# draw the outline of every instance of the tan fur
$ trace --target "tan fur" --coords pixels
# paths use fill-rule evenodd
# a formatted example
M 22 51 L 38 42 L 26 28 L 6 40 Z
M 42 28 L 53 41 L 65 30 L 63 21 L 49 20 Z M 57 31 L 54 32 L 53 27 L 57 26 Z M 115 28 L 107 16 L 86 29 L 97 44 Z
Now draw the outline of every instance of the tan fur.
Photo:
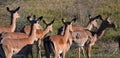
M 86 27 L 73 25 L 73 27 L 72 25 L 74 32 L 73 30 L 72 36 L 73 34 L 74 39 L 73 39 L 77 46 L 79 46 L 78 50 L 79 56 L 79 58 L 80 58 L 80 48 L 81 48 L 83 52 L 82 52 L 85 58 L 85 54 L 83 46 L 84 46 L 84 45 L 88 40 L 91 34 L 89 31 L 90 30 L 94 27 L 97 27 L 98 29 L 99 26 L 96 21 L 96 19 L 100 18 L 96 16 L 96 18 L 93 18 L 95 19 L 91 21 L 90 19 L 92 19 L 90 16 L 89 19 L 90 21 L 88 23 Z M 81 37 L 77 38 L 76 38 L 76 34 L 77 34 Z
M 99 26 L 96 21 L 97 20 L 94 20 L 90 22 L 89 21 L 86 27 L 83 26 L 79 26 L 73 25 L 73 30 L 82 30 L 86 29 L 91 30 L 93 26 L 98 28 Z
M 24 29 L 25 33 L 29 35 L 30 33 L 30 25 L 26 25 Z M 42 29 L 42 27 L 39 23 L 37 28 L 39 32 L 40 29 Z
M 87 54 L 88 58 L 90 58 L 91 54 L 90 56 L 91 48 L 95 43 L 98 39 L 102 37 L 104 33 L 106 28 L 115 28 L 117 26 L 115 24 L 110 22 L 111 21 L 107 19 L 109 18 L 104 19 L 103 20 L 101 16 L 102 22 L 98 30 L 96 32 L 95 31 L 93 35 L 91 35 L 91 39 L 89 43 L 87 45 Z M 92 32 L 91 31 L 91 33 L 92 33 Z
M 48 26 L 45 30 L 37 30 L 36 35 L 36 36 L 38 39 L 37 48 L 39 49 L 37 51 L 38 55 L 39 56 L 36 56 L 41 58 L 41 49 L 40 44 L 41 46 L 41 41 L 46 34 L 50 31 L 52 31 L 52 25 Z
M 52 31 L 52 25 L 48 26 L 45 30 L 37 30 L 36 35 L 37 38 L 41 40 L 49 31 Z
M 58 58 L 61 51 L 62 51 L 63 55 L 62 57 L 65 58 L 65 55 L 68 49 L 69 50 L 68 46 L 69 48 L 67 41 L 68 41 L 70 36 L 71 36 L 69 31 L 72 30 L 72 25 L 68 25 L 67 27 L 64 35 L 56 35 L 50 36 L 50 39 L 53 43 L 55 48 L 54 53 L 55 53 L 55 57 L 53 58 Z
M 28 29 L 29 33 L 29 34 L 27 34 L 19 32 L 3 32 L 1 38 L 5 39 L 4 38 L 19 39 L 28 38 L 29 35 L 30 33 L 31 26 L 27 26 L 29 30 Z M 38 24 L 38 21 L 35 25 L 37 30 L 38 29 L 41 28 L 41 25 Z M 31 18 L 28 18 L 28 20 L 32 20 L 32 16 Z
M 10 15 L 14 18 L 11 18 L 12 23 L 8 26 L 0 26 L 0 33 L 5 32 L 14 32 L 16 27 L 16 19 L 20 17 L 20 16 L 16 11 L 15 14 L 14 12 L 12 16 L 12 14 Z M 10 11 L 10 13 L 11 13 L 11 12 Z
M 19 39 L 28 38 L 28 35 L 24 33 L 16 32 L 6 32 L 2 33 L 1 39 L 2 37 L 3 39 L 6 38 L 15 39 Z
M 6 58 L 12 58 L 12 56 L 14 53 L 18 53 L 23 47 L 29 44 L 33 44 L 34 41 L 36 36 L 36 24 L 34 24 L 32 28 L 30 36 L 27 38 L 18 39 L 16 38 L 17 39 L 5 38 L 1 40 L 3 41 L 1 41 L 3 49 L 5 53 Z

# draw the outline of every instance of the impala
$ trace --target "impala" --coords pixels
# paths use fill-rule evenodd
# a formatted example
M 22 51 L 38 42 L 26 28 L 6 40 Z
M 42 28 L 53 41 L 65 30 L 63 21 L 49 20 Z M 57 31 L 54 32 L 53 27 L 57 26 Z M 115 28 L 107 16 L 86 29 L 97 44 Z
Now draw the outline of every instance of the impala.
M 50 53 L 53 53 L 54 54 L 54 58 L 55 58 L 61 57 L 60 53 L 61 55 L 62 53 L 62 57 L 65 58 L 65 53 L 66 55 L 67 50 L 69 50 L 68 45 L 69 42 L 70 44 L 69 39 L 72 39 L 68 37 L 72 36 L 71 35 L 70 31 L 72 31 L 72 25 L 73 21 L 69 22 L 71 23 L 65 23 L 65 31 L 64 35 L 57 35 L 49 36 L 44 39 L 44 45 L 46 53 L 46 57 L 49 58 L 50 58 Z
M 84 48 L 83 47 L 86 41 L 88 40 L 89 37 L 87 33 L 88 32 L 88 30 L 91 30 L 93 28 L 93 26 L 98 28 L 99 27 L 98 24 L 97 24 L 96 19 L 98 19 L 100 17 L 100 15 L 97 16 L 93 18 L 91 17 L 91 15 L 89 16 L 89 21 L 86 27 L 83 27 L 83 26 L 76 26 L 76 25 L 72 25 L 73 31 L 72 35 L 73 35 L 74 41 L 73 42 L 76 43 L 74 41 L 77 41 L 76 39 L 80 39 L 78 40 L 79 41 L 79 43 L 83 43 L 80 45 L 77 44 L 78 47 L 79 47 L 78 49 L 78 52 L 79 52 L 78 56 L 79 55 L 79 58 L 80 58 L 80 47 L 82 50 L 83 51 L 83 54 L 85 58 L 85 52 L 84 52 Z M 63 30 L 61 34 L 63 34 L 64 33 L 64 26 L 62 30 Z M 75 19 L 72 20 L 72 21 L 75 21 Z M 82 37 L 84 40 L 81 39 Z M 81 42 L 82 40 L 83 42 Z M 66 22 L 67 23 L 67 22 Z M 60 30 L 60 29 L 59 29 Z M 77 42 L 76 42 L 77 43 Z M 76 44 L 75 45 L 76 45 Z
M 106 28 L 116 28 L 116 25 L 110 21 L 110 17 L 108 17 L 105 19 L 104 20 L 101 16 L 100 18 L 102 21 L 102 22 L 99 28 L 96 32 L 91 32 L 91 40 L 90 38 L 89 42 L 86 43 L 87 49 L 87 54 L 88 58 L 90 58 L 90 52 L 91 48 L 95 43 L 95 42 L 103 36 Z M 89 33 L 90 35 L 90 32 Z
M 28 38 L 28 35 L 30 34 L 27 34 L 19 32 L 3 32 L 1 36 L 2 39 L 7 38 L 13 39 L 17 39 Z M 39 26 L 38 21 L 41 21 L 43 17 L 42 15 L 41 17 L 40 17 L 37 19 L 35 20 L 37 21 L 36 24 L 35 24 L 37 29 L 40 28 L 40 24 Z M 31 25 L 32 24 L 31 20 L 32 22 L 32 17 L 28 16 L 27 18 L 29 22 L 30 20 Z
M 91 46 L 95 45 L 93 44 L 98 40 L 96 39 L 101 37 L 101 35 L 103 35 L 105 29 L 108 28 L 115 28 L 115 24 L 111 23 L 110 22 L 109 18 L 106 18 L 104 21 L 101 16 L 99 17 L 102 21 L 102 23 L 99 28 L 96 32 L 91 32 L 93 31 L 86 30 L 86 34 L 85 36 L 82 32 L 81 34 L 81 31 L 75 31 L 75 33 L 74 32 L 71 34 L 75 34 L 73 36 L 76 35 L 78 36 L 74 37 L 74 42 L 78 44 L 77 45 L 83 49 L 84 44 L 86 47 L 87 45 L 87 54 L 88 58 L 90 58 L 90 54 Z
M 10 12 L 11 16 L 11 22 L 9 26 L 0 26 L 0 33 L 5 32 L 14 32 L 16 27 L 16 19 L 20 17 L 20 16 L 17 11 L 21 8 L 19 7 L 14 10 L 10 10 L 7 6 L 7 11 Z
M 39 57 L 40 58 L 41 58 L 40 46 L 42 38 L 48 33 L 48 32 L 53 30 L 52 27 L 51 23 L 52 25 L 54 23 L 54 19 L 52 22 L 48 23 L 46 23 L 43 19 L 43 23 L 44 22 L 46 26 L 45 30 L 37 30 L 36 34 L 36 38 L 38 38 L 37 44 L 37 58 Z M 40 56 L 38 56 L 39 53 Z
M 28 38 L 17 39 L 16 37 L 16 39 L 6 38 L 2 39 L 2 41 L 1 41 L 3 49 L 5 53 L 6 58 L 12 58 L 12 55 L 18 53 L 21 49 L 29 44 L 33 44 L 34 41 L 36 37 L 36 25 L 37 21 L 35 15 L 33 19 L 35 19 L 30 22 L 32 23 L 31 26 L 30 36 L 29 34 Z
M 90 14 L 89 16 L 89 21 L 86 27 L 82 26 L 72 25 L 74 31 L 75 30 L 82 30 L 86 29 L 90 30 L 94 27 L 98 28 L 100 26 L 96 23 L 98 22 L 94 19 L 97 19 L 101 16 L 99 15 L 97 16 L 92 18 Z M 58 30 L 58 34 L 63 34 L 64 32 L 64 26 L 60 27 Z M 76 19 L 71 20 L 74 21 L 76 21 Z M 67 23 L 67 22 L 66 21 L 66 23 Z

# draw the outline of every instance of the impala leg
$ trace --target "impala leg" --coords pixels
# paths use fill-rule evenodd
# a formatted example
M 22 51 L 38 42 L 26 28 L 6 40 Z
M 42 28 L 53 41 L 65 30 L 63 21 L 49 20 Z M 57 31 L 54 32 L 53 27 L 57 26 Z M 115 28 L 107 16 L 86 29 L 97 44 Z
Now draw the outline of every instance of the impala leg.
M 41 58 L 41 47 L 39 47 L 39 56 L 38 54 L 39 58 Z
M 41 58 L 41 50 L 40 43 L 41 45 L 41 40 L 38 40 L 38 49 L 39 47 L 38 51 L 38 55 L 39 53 L 38 58 Z
M 39 58 L 41 58 L 41 50 L 40 43 L 41 45 L 41 40 L 38 41 L 39 45 Z
M 90 56 L 91 49 L 91 45 L 90 44 L 87 48 L 87 54 L 88 58 L 90 58 L 91 54 Z
M 37 54 L 36 58 L 38 58 L 39 50 L 39 48 L 38 41 L 36 45 L 37 50 Z
M 41 50 L 40 46 L 41 40 L 38 40 L 37 43 L 36 48 L 37 46 L 37 58 L 41 58 Z
M 80 46 L 78 49 L 78 58 L 80 58 Z
M 7 58 L 12 58 L 12 55 L 13 53 L 11 49 L 4 48 L 5 56 Z
M 63 58 L 65 58 L 66 52 L 63 53 Z
M 55 53 L 54 58 L 59 58 L 60 55 L 59 55 L 58 51 L 55 51 Z
M 86 58 L 85 53 L 85 51 L 83 47 L 81 47 L 84 58 Z

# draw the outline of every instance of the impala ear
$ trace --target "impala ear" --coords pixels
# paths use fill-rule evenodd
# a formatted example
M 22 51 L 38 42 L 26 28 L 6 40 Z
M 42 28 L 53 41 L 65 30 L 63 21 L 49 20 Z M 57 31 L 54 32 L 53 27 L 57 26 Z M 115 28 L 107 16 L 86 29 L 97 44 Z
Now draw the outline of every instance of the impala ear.
M 74 22 L 75 23 L 76 22 L 76 18 L 75 18 L 71 20 L 72 24 Z
M 43 22 L 46 26 L 47 24 L 45 20 L 44 19 Z
M 21 8 L 19 7 L 15 9 L 15 12 L 19 10 Z
M 11 11 L 8 6 L 7 8 L 6 6 L 7 11 L 11 12 L 9 11 Z
M 88 18 L 91 19 L 92 18 L 91 15 L 88 15 Z
M 105 19 L 109 22 L 111 22 L 110 19 L 110 17 L 108 17 Z
M 30 16 L 28 16 L 27 19 L 31 24 L 32 21 L 32 17 Z
M 103 21 L 104 20 L 101 15 L 99 15 L 99 19 Z
M 98 19 L 103 20 L 101 15 L 99 15 L 93 18 L 94 19 Z
M 54 18 L 53 20 L 47 25 L 50 25 L 54 23 Z
M 62 23 L 65 24 L 65 21 L 62 17 Z
M 41 21 L 43 18 L 43 16 L 42 16 L 38 18 L 37 21 Z

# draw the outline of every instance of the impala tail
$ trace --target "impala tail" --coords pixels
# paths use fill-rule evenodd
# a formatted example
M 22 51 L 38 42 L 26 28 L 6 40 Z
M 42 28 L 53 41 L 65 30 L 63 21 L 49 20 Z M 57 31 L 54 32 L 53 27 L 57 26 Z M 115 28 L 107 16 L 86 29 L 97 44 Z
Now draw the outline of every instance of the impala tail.
M 46 58 L 50 58 L 50 53 L 55 52 L 53 50 L 55 49 L 54 46 L 53 42 L 50 40 L 50 36 L 48 36 L 44 38 L 44 46 L 45 50 Z

